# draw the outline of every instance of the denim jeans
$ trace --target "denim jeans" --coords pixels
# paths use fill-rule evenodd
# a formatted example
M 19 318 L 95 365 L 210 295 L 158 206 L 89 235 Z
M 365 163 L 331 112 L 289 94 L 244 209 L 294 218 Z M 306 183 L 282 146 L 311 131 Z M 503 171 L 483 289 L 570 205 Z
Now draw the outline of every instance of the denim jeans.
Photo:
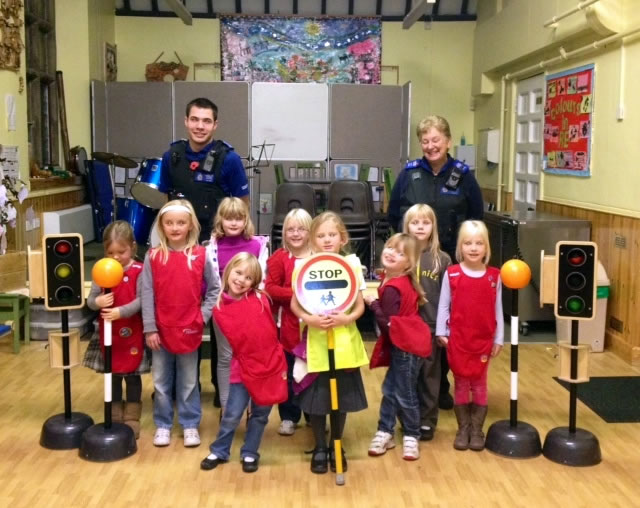
M 216 439 L 210 446 L 210 451 L 220 459 L 229 460 L 232 441 L 236 430 L 250 401 L 250 396 L 243 383 L 230 383 L 229 396 L 222 418 Z M 241 460 L 246 457 L 259 458 L 258 449 L 265 429 L 272 406 L 260 406 L 251 401 L 251 411 L 245 436 L 245 441 L 240 451 Z
M 293 368 L 295 360 L 295 356 L 291 353 L 285 351 L 285 355 L 287 363 L 288 371 L 287 369 L 288 399 L 284 402 L 279 404 L 278 409 L 279 415 L 281 420 L 289 420 L 295 423 L 300 421 L 302 412 L 298 405 L 293 402 L 294 393 L 293 392 Z
M 178 420 L 183 429 L 198 427 L 201 419 L 200 393 L 198 388 L 197 367 L 198 350 L 185 354 L 174 354 L 162 349 L 152 351 L 152 373 L 155 393 L 153 408 L 154 424 L 159 428 L 172 429 L 174 411 L 172 396 L 172 388 L 175 382 Z
M 383 382 L 382 389 L 383 397 L 381 402 L 378 426 L 378 430 L 393 434 L 396 418 L 400 417 L 404 428 L 404 435 L 419 438 L 420 434 L 420 413 L 417 389 L 418 378 L 424 359 L 413 354 L 405 352 L 392 345 L 391 363 Z

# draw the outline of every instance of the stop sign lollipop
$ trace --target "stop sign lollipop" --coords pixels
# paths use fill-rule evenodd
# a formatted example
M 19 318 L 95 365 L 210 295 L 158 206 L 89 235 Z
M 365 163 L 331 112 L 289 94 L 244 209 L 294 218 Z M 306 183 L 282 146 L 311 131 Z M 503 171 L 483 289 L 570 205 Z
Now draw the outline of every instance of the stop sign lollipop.
M 296 272 L 293 287 L 297 300 L 304 309 L 311 314 L 320 315 L 332 312 L 343 312 L 351 308 L 357 299 L 360 279 L 350 264 L 340 255 L 329 253 L 320 253 L 306 259 Z M 328 329 L 327 334 L 331 399 L 331 413 L 330 417 L 332 430 L 338 428 L 338 389 L 335 368 L 335 345 L 333 329 Z M 344 485 L 343 463 L 342 458 L 341 437 L 335 433 L 334 446 L 336 458 L 336 485 Z
M 103 424 L 93 425 L 84 432 L 80 449 L 80 456 L 90 461 L 105 462 L 113 461 L 128 457 L 137 451 L 135 436 L 132 429 L 123 423 L 113 423 L 111 410 L 112 402 L 112 324 L 110 319 L 104 319 L 104 412 L 105 420 Z M 110 258 L 103 258 L 96 263 L 92 270 L 93 281 L 108 292 L 122 281 L 124 273 L 123 267 L 117 260 Z

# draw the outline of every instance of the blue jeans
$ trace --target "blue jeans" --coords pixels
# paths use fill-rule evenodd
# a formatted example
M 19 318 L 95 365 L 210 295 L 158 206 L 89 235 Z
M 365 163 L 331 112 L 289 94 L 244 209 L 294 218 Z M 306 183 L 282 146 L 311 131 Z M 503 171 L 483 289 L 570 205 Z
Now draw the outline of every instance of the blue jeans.
M 153 414 L 156 427 L 168 429 L 172 429 L 174 412 L 172 396 L 172 390 L 175 380 L 176 400 L 179 422 L 183 429 L 198 427 L 201 419 L 201 409 L 197 375 L 198 365 L 198 350 L 184 354 L 174 354 L 162 349 L 152 351 L 152 373 L 155 393 L 154 397 Z
M 383 397 L 381 402 L 378 426 L 378 430 L 393 434 L 396 418 L 400 418 L 403 424 L 405 436 L 420 437 L 420 413 L 417 389 L 418 379 L 421 367 L 425 360 L 413 354 L 405 352 L 392 345 L 391 363 L 383 382 L 382 389 Z
M 229 397 L 225 406 L 216 439 L 210 446 L 210 451 L 220 459 L 229 460 L 232 442 L 235 432 L 250 401 L 250 396 L 243 383 L 230 383 Z M 245 437 L 245 441 L 240 451 L 241 460 L 246 457 L 259 458 L 258 450 L 272 406 L 260 406 L 251 401 L 251 412 Z
M 294 393 L 293 392 L 293 368 L 295 360 L 295 356 L 291 353 L 285 351 L 285 356 L 287 363 L 288 371 L 287 369 L 288 398 L 286 401 L 278 405 L 278 410 L 281 421 L 285 420 L 289 420 L 297 424 L 300 421 L 302 412 L 298 405 L 293 402 Z

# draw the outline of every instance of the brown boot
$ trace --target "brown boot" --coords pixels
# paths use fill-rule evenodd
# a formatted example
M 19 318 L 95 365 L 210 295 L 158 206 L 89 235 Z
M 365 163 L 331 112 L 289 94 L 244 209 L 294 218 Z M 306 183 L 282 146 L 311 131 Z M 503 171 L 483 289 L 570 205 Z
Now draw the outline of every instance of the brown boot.
M 113 423 L 123 423 L 124 405 L 124 401 L 113 401 L 111 405 L 111 418 Z
M 124 423 L 130 427 L 133 431 L 136 439 L 140 438 L 139 437 L 140 431 L 140 419 L 141 415 L 142 403 L 140 402 L 126 402 L 124 410 Z
M 471 411 L 471 433 L 470 437 L 469 448 L 475 451 L 480 451 L 484 449 L 485 443 L 485 436 L 482 430 L 487 413 L 487 405 L 483 406 L 471 403 L 470 405 Z
M 458 425 L 458 430 L 453 445 L 456 450 L 467 450 L 469 447 L 471 424 L 470 404 L 461 404 L 459 405 L 454 405 L 453 409 L 457 419 Z

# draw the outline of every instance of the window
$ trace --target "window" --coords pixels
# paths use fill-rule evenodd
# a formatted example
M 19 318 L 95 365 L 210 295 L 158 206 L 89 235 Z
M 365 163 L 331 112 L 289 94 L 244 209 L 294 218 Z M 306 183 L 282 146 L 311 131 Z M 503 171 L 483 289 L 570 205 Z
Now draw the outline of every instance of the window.
M 27 93 L 28 97 L 27 108 L 29 152 L 29 160 L 38 164 L 41 168 L 50 165 L 60 165 L 58 142 L 58 108 L 56 75 L 55 0 L 25 0 L 25 30 Z

